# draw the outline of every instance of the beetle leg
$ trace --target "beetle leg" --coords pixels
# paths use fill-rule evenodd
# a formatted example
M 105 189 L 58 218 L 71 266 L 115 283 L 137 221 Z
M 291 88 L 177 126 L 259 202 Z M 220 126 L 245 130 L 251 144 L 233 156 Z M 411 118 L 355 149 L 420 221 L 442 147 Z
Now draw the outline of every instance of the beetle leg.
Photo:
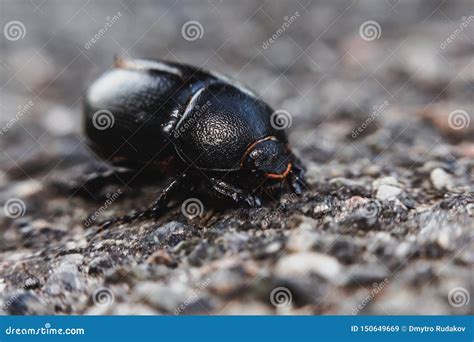
M 171 195 L 172 195 L 179 189 L 183 186 L 188 175 L 184 173 L 175 179 L 170 183 L 163 189 L 158 197 L 152 205 L 148 208 L 142 211 L 137 212 L 133 212 L 129 214 L 122 216 L 116 217 L 104 222 L 100 223 L 99 225 L 102 230 L 108 227 L 113 224 L 128 223 L 137 220 L 152 218 L 156 218 L 160 216 L 165 211 Z
M 300 161 L 296 158 L 293 164 L 292 172 L 291 170 L 290 175 L 287 179 L 288 179 L 288 183 L 292 191 L 299 195 L 300 194 L 302 193 L 302 187 L 306 187 L 306 184 L 305 184 L 303 179 L 305 170 L 304 169 Z
M 220 194 L 230 198 L 239 204 L 243 203 L 247 203 L 251 207 L 257 207 L 261 206 L 261 199 L 257 196 L 247 192 L 245 190 L 237 188 L 233 185 L 223 181 L 215 179 L 216 178 L 211 178 L 212 186 L 213 190 Z
M 85 176 L 82 176 L 73 181 L 52 180 L 52 184 L 59 192 L 73 195 L 76 194 L 87 198 L 98 199 L 100 190 L 105 186 L 109 184 L 117 184 L 127 186 L 125 185 L 138 175 L 135 170 L 121 168 L 123 169 L 111 169 L 103 171 L 99 171 L 93 172 Z
M 88 198 L 97 199 L 100 195 L 101 189 L 110 184 L 116 184 L 125 188 L 129 188 L 130 183 L 141 182 L 156 179 L 156 173 L 149 170 L 145 170 L 137 171 L 136 169 L 124 168 L 116 168 L 103 171 L 97 171 L 78 178 L 77 180 L 65 184 L 60 182 L 52 183 L 57 187 L 59 191 L 74 195 L 75 194 Z
M 80 186 L 80 187 L 93 194 L 98 192 L 100 189 L 109 184 L 121 184 L 129 182 L 136 174 L 136 170 L 124 169 L 115 169 L 99 172 L 94 172 L 87 175 Z

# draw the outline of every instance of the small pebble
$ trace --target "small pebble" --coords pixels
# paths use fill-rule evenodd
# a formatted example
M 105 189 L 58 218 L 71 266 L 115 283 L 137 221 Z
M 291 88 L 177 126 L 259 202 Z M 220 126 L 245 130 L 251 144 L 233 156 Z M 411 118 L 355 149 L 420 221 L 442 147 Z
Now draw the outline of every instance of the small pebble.
M 281 258 L 277 263 L 275 267 L 275 274 L 283 278 L 286 277 L 290 277 L 307 276 L 311 274 L 315 274 L 334 282 L 340 274 L 342 267 L 336 258 L 323 254 L 312 252 L 301 252 L 303 253 L 292 254 Z
M 441 168 L 437 168 L 433 169 L 430 175 L 430 179 L 434 187 L 438 190 L 448 189 L 452 188 L 453 182 L 452 176 L 445 171 Z
M 168 286 L 151 282 L 142 282 L 135 287 L 133 296 L 138 298 L 156 308 L 164 311 L 168 313 L 173 313 L 181 304 L 185 304 L 189 301 L 193 301 L 192 293 L 180 283 L 168 285 Z
M 394 199 L 402 193 L 402 189 L 399 188 L 395 186 L 389 185 L 380 185 L 380 186 L 377 191 L 376 198 L 382 200 L 387 200 Z

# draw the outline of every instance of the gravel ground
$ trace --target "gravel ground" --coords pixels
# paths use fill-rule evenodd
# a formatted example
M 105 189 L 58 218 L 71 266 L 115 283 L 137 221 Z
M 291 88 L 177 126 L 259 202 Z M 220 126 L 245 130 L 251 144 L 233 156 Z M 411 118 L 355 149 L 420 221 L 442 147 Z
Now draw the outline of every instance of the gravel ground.
M 5 30 L 0 40 L 1 104 L 0 203 L 4 204 L 0 216 L 0 297 L 2 314 L 471 314 L 474 200 L 473 36 L 474 20 L 471 1 L 342 1 L 320 2 L 196 1 L 161 1 L 158 5 L 143 1 L 102 2 L 72 1 L 68 6 L 54 1 L 33 2 L 1 0 L 2 27 L 19 20 L 19 36 Z M 81 102 L 84 89 L 99 74 L 110 67 L 113 55 L 148 56 L 190 63 L 224 72 L 244 81 L 276 109 L 287 110 L 292 123 L 288 130 L 292 146 L 307 167 L 307 186 L 301 198 L 289 193 L 256 209 L 220 205 L 198 195 L 184 193 L 160 220 L 118 225 L 101 232 L 93 223 L 149 205 L 166 181 L 161 179 L 143 184 L 108 185 L 98 197 L 64 193 L 61 188 L 93 170 L 108 168 L 85 147 L 81 129 Z M 181 209 L 182 201 L 197 197 L 203 205 L 202 215 L 192 218 Z M 181 31 L 184 23 L 197 20 L 197 36 Z

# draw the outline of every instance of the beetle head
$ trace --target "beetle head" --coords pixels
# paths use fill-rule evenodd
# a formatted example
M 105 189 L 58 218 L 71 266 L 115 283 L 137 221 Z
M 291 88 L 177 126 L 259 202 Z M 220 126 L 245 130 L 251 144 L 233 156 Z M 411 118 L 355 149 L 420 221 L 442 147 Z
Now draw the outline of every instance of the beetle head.
M 277 180 L 282 180 L 286 178 L 292 169 L 291 159 L 291 155 L 286 145 L 273 136 L 256 141 L 247 148 L 247 149 L 241 162 L 242 167 L 249 170 L 262 173 L 265 178 Z

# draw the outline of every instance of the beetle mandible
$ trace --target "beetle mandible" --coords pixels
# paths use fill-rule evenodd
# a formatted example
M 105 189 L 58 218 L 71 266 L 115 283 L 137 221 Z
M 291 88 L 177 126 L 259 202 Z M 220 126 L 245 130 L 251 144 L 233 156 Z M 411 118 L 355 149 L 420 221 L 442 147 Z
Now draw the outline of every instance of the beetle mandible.
M 239 204 L 246 204 L 252 207 L 261 205 L 261 196 L 280 190 L 286 182 L 294 193 L 300 194 L 303 183 L 304 168 L 290 149 L 285 132 L 271 123 L 273 110 L 252 91 L 238 82 L 222 74 L 197 68 L 189 65 L 154 59 L 135 59 L 115 58 L 115 67 L 98 78 L 87 90 L 84 103 L 85 131 L 89 145 L 96 154 L 108 162 L 119 172 L 136 175 L 145 170 L 155 170 L 160 175 L 175 176 L 148 209 L 112 219 L 103 223 L 104 227 L 114 223 L 129 222 L 136 219 L 157 217 L 163 213 L 172 195 L 183 189 L 203 189 L 216 196 L 229 198 Z M 110 172 L 91 175 L 88 180 L 97 184 L 111 176 Z

